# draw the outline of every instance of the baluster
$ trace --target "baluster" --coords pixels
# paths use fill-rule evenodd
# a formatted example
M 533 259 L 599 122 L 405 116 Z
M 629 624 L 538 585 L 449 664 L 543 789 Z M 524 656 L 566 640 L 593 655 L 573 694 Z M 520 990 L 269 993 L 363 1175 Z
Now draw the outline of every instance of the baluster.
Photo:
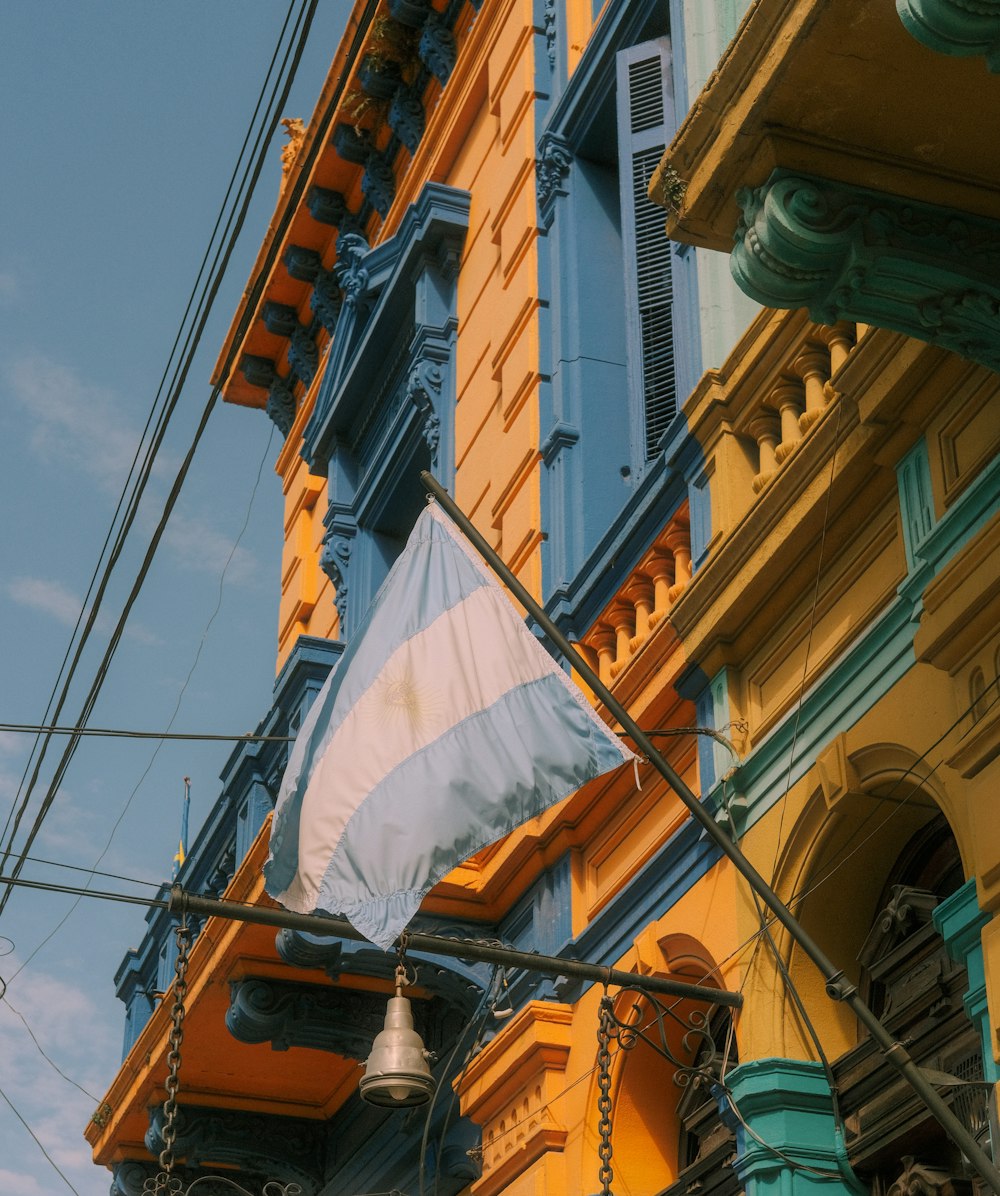
M 805 389 L 805 409 L 798 421 L 800 431 L 804 435 L 820 416 L 825 408 L 826 402 L 824 386 L 829 377 L 828 370 L 833 353 L 816 346 L 807 346 L 806 350 L 795 360 L 793 368 L 803 382 Z
M 792 454 L 803 436 L 798 422 L 803 409 L 803 394 L 801 386 L 797 381 L 783 380 L 773 389 L 768 404 L 778 409 L 780 420 L 781 440 L 775 450 L 775 460 L 779 466 Z
M 775 453 L 780 438 L 780 427 L 777 417 L 771 412 L 763 411 L 748 424 L 748 432 L 756 440 L 758 447 L 758 472 L 751 482 L 755 495 L 760 493 L 777 471 L 777 463 Z
M 634 603 L 635 619 L 635 634 L 630 642 L 630 649 L 633 653 L 648 637 L 650 630 L 650 620 L 653 609 L 654 597 L 654 586 L 648 577 L 641 573 L 636 573 L 623 592 Z
M 633 607 L 622 602 L 615 602 L 607 614 L 614 628 L 616 640 L 615 647 L 615 660 L 611 667 L 611 674 L 614 678 L 627 664 L 630 654 L 630 644 L 634 629 L 634 621 L 635 613 Z
M 649 618 L 649 626 L 652 630 L 667 615 L 670 604 L 669 591 L 674 579 L 674 562 L 673 555 L 659 547 L 654 553 L 647 567 L 648 573 L 652 580 L 654 593 L 653 610 Z
M 668 594 L 670 601 L 674 602 L 684 590 L 692 575 L 689 527 L 682 524 L 676 524 L 669 528 L 663 540 L 672 551 L 674 561 L 674 583 L 670 588 Z
M 610 685 L 612 678 L 612 668 L 614 660 L 616 637 L 614 629 L 604 622 L 600 622 L 595 627 L 589 638 L 590 643 L 597 654 L 598 662 L 598 674 L 602 682 L 606 685 Z
M 843 365 L 855 343 L 855 335 L 850 324 L 843 322 L 820 329 L 820 337 L 828 345 L 830 352 L 830 376 L 835 375 L 839 369 Z M 861 339 L 863 325 L 857 325 L 856 338 Z

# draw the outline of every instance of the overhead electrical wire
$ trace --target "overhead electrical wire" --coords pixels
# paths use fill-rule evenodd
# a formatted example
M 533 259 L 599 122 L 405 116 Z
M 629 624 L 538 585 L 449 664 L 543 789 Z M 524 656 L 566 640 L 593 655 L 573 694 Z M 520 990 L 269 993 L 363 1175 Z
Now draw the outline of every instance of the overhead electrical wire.
M 76 1196 L 81 1195 L 58 1166 L 28 1122 L 21 1113 L 4 1090 L 0 1087 L 0 1096 L 4 1100 L 35 1142 L 39 1149 L 55 1171 Z
M 157 418 L 157 410 L 193 304 L 242 162 L 288 26 L 295 0 L 291 1 L 223 200 L 162 375 L 145 425 L 74 627 L 46 708 L 43 723 L 57 719 L 68 694 L 68 690 L 84 647 L 94 627 L 110 577 L 135 518 L 154 461 L 173 408 L 165 409 Z M 24 770 L 18 790 L 0 837 L 6 833 L 40 740 L 36 740 Z M 94 599 L 72 662 L 66 667 L 93 593 Z M 46 737 L 31 783 L 33 787 L 49 744 Z M 152 439 L 148 443 L 141 469 L 135 473 L 155 417 L 157 421 Z M 104 567 L 103 577 L 98 585 L 101 568 L 113 536 L 115 541 Z M 116 536 L 115 528 L 127 500 L 126 511 Z M 189 327 L 184 349 L 190 348 L 191 331 Z M 204 291 L 198 307 L 199 313 L 205 302 Z M 38 730 L 40 736 L 49 729 L 43 724 Z M 61 682 L 63 687 L 61 696 L 56 700 Z M 219 259 L 217 247 L 214 266 Z M 173 381 L 177 379 L 176 368 Z
M 319 0 L 304 0 L 284 60 L 285 78 L 279 94 L 276 79 L 267 124 L 258 134 L 255 159 L 249 164 L 243 186 L 243 198 L 238 211 L 227 224 L 230 234 L 224 248 L 217 251 L 215 273 L 209 285 L 199 318 L 188 339 L 187 350 L 176 374 L 167 409 L 172 412 L 178 402 L 213 303 L 220 287 L 241 230 L 281 112 L 290 92 Z M 140 567 L 76 722 L 85 725 L 92 711 L 123 633 L 126 622 L 147 575 L 197 448 L 232 365 L 231 355 L 225 372 L 213 388 L 194 434 L 192 442 L 176 475 Z M 65 749 L 11 873 L 15 877 L 21 873 L 24 857 L 29 851 L 50 808 L 79 742 L 79 736 L 73 736 Z M 23 796 L 0 861 L 0 869 L 4 869 L 12 853 L 14 840 L 40 769 L 40 759 L 27 793 Z M 6 906 L 12 890 L 9 884 L 0 897 L 0 915 Z M 97 616 L 92 609 L 89 626 Z

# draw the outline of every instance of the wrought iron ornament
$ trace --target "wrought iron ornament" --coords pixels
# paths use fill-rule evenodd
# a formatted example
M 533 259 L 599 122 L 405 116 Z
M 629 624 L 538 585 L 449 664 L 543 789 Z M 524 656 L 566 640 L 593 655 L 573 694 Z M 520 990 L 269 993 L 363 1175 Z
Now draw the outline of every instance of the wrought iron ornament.
M 162 1131 L 163 1147 L 159 1155 L 160 1172 L 144 1181 L 143 1192 L 151 1196 L 192 1196 L 198 1191 L 215 1194 L 223 1186 L 242 1196 L 255 1196 L 252 1192 L 224 1175 L 206 1175 L 194 1180 L 185 1191 L 181 1180 L 172 1175 L 175 1162 L 174 1145 L 177 1134 L 179 1075 L 184 1032 L 185 1002 L 187 991 L 186 979 L 192 935 L 185 912 L 175 932 L 177 947 L 175 966 L 174 996 L 171 1014 L 171 1026 L 167 1058 L 168 1074 L 165 1084 L 167 1098 L 163 1107 L 165 1119 Z M 296 1183 L 283 1184 L 278 1181 L 266 1181 L 261 1190 L 261 1196 L 303 1196 L 303 1189 Z

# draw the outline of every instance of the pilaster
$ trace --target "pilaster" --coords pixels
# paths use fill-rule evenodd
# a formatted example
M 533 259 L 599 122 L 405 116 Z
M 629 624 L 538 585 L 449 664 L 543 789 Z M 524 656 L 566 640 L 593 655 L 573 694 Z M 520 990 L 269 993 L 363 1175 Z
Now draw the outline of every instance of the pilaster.
M 818 1063 L 772 1057 L 743 1064 L 727 1074 L 725 1095 L 719 1095 L 723 1116 L 736 1119 L 737 1158 L 733 1166 L 739 1176 L 746 1196 L 819 1192 L 829 1196 L 839 1193 L 858 1195 L 865 1190 L 838 1156 L 844 1149 L 834 1117 L 832 1099 L 824 1068 Z

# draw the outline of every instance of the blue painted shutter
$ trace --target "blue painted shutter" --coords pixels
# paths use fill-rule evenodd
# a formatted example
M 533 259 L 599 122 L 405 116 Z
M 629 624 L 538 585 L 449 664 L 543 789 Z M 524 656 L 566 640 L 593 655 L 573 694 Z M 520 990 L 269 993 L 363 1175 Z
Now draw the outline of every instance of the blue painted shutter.
M 672 312 L 671 248 L 664 230 L 666 217 L 663 209 L 649 201 L 646 188 L 676 126 L 670 89 L 670 39 L 661 38 L 622 50 L 617 57 L 617 109 L 620 185 L 625 276 L 628 311 L 630 387 L 637 398 L 636 406 L 643 461 L 656 455 L 658 441 L 677 411 Z

